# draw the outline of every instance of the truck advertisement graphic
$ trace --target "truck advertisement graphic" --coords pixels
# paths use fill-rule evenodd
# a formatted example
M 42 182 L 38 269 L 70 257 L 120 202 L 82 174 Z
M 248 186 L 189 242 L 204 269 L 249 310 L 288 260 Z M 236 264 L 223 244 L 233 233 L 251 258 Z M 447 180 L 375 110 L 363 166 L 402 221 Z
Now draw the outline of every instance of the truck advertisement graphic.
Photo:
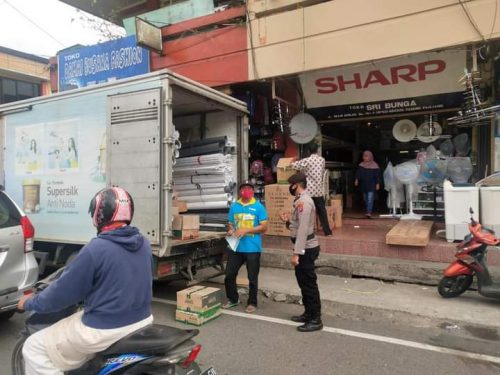
M 76 100 L 56 109 L 59 113 L 57 121 L 53 121 L 53 111 L 49 108 L 39 111 L 24 112 L 9 117 L 6 125 L 5 180 L 6 190 L 30 217 L 36 229 L 38 239 L 65 240 L 71 239 L 75 242 L 86 242 L 96 234 L 87 211 L 91 197 L 100 189 L 105 186 L 106 143 L 105 138 L 105 103 L 97 103 L 97 98 L 82 97 L 82 100 Z M 75 112 L 83 106 L 92 109 L 83 115 L 75 116 Z M 45 103 L 48 108 L 56 103 Z

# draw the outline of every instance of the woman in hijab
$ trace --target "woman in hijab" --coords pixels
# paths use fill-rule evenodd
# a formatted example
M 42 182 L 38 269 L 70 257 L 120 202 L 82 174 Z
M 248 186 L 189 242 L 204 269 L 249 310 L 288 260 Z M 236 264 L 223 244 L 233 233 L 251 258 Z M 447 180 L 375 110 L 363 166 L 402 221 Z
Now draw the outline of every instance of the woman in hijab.
M 363 194 L 366 210 L 366 217 L 371 218 L 374 204 L 376 191 L 380 190 L 380 184 L 381 178 L 379 165 L 374 160 L 373 152 L 366 150 L 363 154 L 363 160 L 360 164 L 356 172 L 355 182 L 355 186 L 359 186 Z

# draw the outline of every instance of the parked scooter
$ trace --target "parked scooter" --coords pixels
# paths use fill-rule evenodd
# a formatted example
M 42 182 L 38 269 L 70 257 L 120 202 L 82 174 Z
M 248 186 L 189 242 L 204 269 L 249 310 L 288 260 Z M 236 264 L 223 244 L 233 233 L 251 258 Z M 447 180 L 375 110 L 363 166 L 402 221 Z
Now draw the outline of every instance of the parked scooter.
M 163 325 L 151 324 L 125 337 L 111 346 L 106 350 L 97 354 L 92 360 L 84 364 L 81 368 L 67 372 L 66 375 L 82 375 L 96 374 L 100 375 L 117 374 L 131 374 L 216 375 L 216 371 L 212 367 L 202 373 L 198 365 L 195 361 L 201 350 L 201 345 L 195 343 L 192 338 L 199 334 L 199 330 L 183 330 Z M 77 311 L 80 306 L 73 306 L 59 312 L 48 314 L 33 313 L 27 320 L 19 339 L 14 347 L 11 360 L 12 371 L 13 375 L 25 375 L 22 348 L 27 338 L 32 334 L 57 322 L 69 316 Z M 63 268 L 45 279 L 38 282 L 35 286 L 35 293 L 39 293 L 59 277 Z
M 478 292 L 485 297 L 500 299 L 500 280 L 493 280 L 488 269 L 487 260 L 487 256 L 488 246 L 498 246 L 500 243 L 500 239 L 496 237 L 494 231 L 487 228 L 483 228 L 481 224 L 475 221 L 472 216 L 474 213 L 471 207 L 471 221 L 468 228 L 470 232 L 458 246 L 458 250 L 454 257 L 458 258 L 452 264 L 448 266 L 444 272 L 444 276 L 441 280 L 438 286 L 438 291 L 441 296 L 445 298 L 457 297 L 469 289 L 473 281 L 474 276 L 477 276 Z

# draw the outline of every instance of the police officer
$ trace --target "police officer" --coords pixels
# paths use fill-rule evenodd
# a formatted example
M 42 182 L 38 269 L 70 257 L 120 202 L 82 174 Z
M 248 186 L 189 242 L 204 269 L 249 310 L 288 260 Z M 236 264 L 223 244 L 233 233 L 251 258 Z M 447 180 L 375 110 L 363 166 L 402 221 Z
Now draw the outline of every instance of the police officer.
M 292 214 L 284 213 L 281 214 L 281 219 L 286 222 L 291 234 L 291 239 L 294 246 L 293 256 L 291 262 L 295 269 L 295 273 L 298 284 L 301 290 L 303 303 L 306 311 L 301 315 L 292 317 L 292 322 L 305 323 L 297 328 L 299 332 L 310 332 L 320 330 L 324 327 L 321 320 L 321 304 L 319 291 L 317 283 L 317 276 L 315 272 L 315 260 L 318 258 L 320 249 L 318 241 L 314 233 L 314 229 L 316 217 L 315 206 L 312 199 L 306 191 L 307 185 L 306 174 L 299 172 L 292 176 L 288 179 L 290 193 L 295 197 Z

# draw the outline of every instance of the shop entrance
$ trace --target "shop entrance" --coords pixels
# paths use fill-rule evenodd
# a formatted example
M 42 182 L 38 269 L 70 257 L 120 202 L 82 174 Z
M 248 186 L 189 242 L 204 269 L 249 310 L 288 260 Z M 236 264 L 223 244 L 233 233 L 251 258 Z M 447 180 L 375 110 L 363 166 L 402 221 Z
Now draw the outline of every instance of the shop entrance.
M 414 180 L 412 206 L 415 213 L 423 215 L 426 220 L 442 221 L 444 216 L 443 185 L 444 177 L 449 177 L 448 165 L 444 160 L 454 157 L 471 157 L 472 132 L 467 128 L 459 128 L 447 126 L 446 119 L 454 112 L 450 111 L 437 114 L 429 113 L 388 117 L 377 117 L 345 122 L 334 122 L 319 118 L 321 125 L 322 154 L 325 158 L 330 172 L 330 194 L 343 194 L 345 202 L 344 218 L 361 217 L 367 212 L 360 186 L 355 187 L 356 173 L 362 160 L 363 151 L 368 150 L 373 153 L 375 162 L 380 166 L 380 188 L 375 194 L 374 216 L 391 214 L 395 204 L 391 200 L 390 193 L 397 195 L 396 209 L 398 214 L 409 212 L 410 201 L 407 190 L 398 183 L 396 187 L 397 191 L 393 191 L 394 187 L 388 185 L 386 169 L 390 162 L 395 167 L 407 162 L 418 161 L 420 171 Z M 471 168 L 474 161 L 472 156 Z M 433 163 L 432 160 L 441 160 Z

